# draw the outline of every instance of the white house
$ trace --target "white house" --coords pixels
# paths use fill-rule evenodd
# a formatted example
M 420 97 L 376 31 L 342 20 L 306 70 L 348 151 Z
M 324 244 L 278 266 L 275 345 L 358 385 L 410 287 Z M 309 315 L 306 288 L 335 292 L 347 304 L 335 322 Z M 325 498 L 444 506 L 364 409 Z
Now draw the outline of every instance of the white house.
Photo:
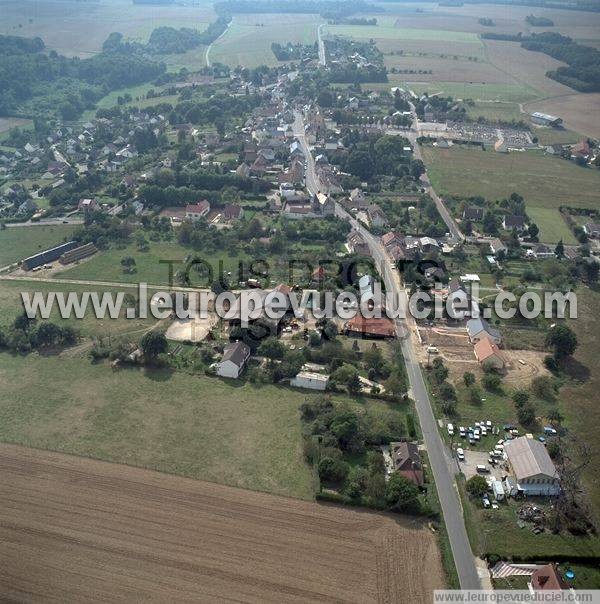
M 484 318 L 474 318 L 467 321 L 466 327 L 469 337 L 471 343 L 475 344 L 483 338 L 485 337 L 489 338 L 497 344 L 501 344 L 502 339 L 499 331 L 491 326 L 489 324 Z
M 300 371 L 295 377 L 291 379 L 290 384 L 295 387 L 322 391 L 326 390 L 329 380 L 329 376 L 321 374 L 304 371 Z
M 243 370 L 251 353 L 250 348 L 244 343 L 239 341 L 225 346 L 223 357 L 216 367 L 216 372 L 218 376 L 236 379 L 239 377 Z
M 522 491 L 527 495 L 550 496 L 558 495 L 560 491 L 559 475 L 544 445 L 537 440 L 524 436 L 505 442 L 505 451 L 509 465 L 517 481 L 518 489 Z
M 185 215 L 186 219 L 193 220 L 197 220 L 204 217 L 209 213 L 210 209 L 210 204 L 206 199 L 195 204 L 187 204 L 185 211 Z

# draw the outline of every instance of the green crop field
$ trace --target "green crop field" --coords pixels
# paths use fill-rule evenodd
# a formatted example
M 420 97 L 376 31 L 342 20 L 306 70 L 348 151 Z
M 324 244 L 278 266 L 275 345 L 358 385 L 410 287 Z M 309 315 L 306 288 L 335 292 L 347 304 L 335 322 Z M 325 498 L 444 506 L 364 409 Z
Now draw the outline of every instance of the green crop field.
M 263 14 L 253 15 L 235 15 L 232 24 L 223 37 L 213 44 L 210 57 L 212 63 L 220 62 L 232 66 L 240 65 L 251 68 L 261 65 L 273 66 L 279 64 L 271 49 L 271 44 L 275 42 L 283 44 L 288 42 L 308 44 L 314 44 L 317 39 L 317 27 L 324 21 L 317 15 Z
M 60 244 L 67 240 L 74 231 L 75 227 L 68 225 L 50 226 L 12 227 L 0 230 L 0 268 L 21 260 L 38 252 Z
M 599 208 L 600 171 L 580 167 L 571 162 L 553 157 L 540 152 L 528 152 L 504 154 L 456 146 L 447 150 L 426 146 L 422 150 L 431 180 L 436 190 L 445 195 L 474 196 L 479 195 L 492 200 L 505 198 L 515 191 L 525 198 L 528 207 L 557 208 L 561 206 L 570 206 L 582 208 Z
M 0 440 L 149 468 L 195 478 L 308 499 L 313 497 L 312 474 L 303 457 L 298 407 L 307 398 L 305 393 L 269 386 L 258 388 L 248 384 L 231 384 L 215 378 L 163 371 L 146 372 L 140 369 L 111 370 L 107 363 L 93 364 L 84 359 L 52 356 L 43 358 L 35 354 L 24 357 L 2 354 L 0 360 Z

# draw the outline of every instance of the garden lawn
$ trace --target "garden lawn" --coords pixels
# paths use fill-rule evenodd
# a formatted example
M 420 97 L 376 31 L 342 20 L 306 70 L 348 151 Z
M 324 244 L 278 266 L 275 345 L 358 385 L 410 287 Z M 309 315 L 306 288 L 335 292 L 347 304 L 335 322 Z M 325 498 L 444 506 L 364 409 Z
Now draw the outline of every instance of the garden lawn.
M 549 208 L 527 206 L 527 212 L 530 218 L 540 229 L 539 237 L 540 242 L 556 244 L 560 239 L 566 244 L 578 245 L 575 237 L 558 210 Z
M 35 354 L 23 357 L 2 353 L 0 359 L 0 440 L 158 470 L 165 472 L 252 489 L 308 499 L 313 498 L 313 476 L 303 457 L 299 406 L 307 397 L 306 393 L 270 386 L 260 387 L 196 375 L 137 369 L 111 370 L 108 363 L 93 364 L 84 359 L 51 356 L 42 358 Z

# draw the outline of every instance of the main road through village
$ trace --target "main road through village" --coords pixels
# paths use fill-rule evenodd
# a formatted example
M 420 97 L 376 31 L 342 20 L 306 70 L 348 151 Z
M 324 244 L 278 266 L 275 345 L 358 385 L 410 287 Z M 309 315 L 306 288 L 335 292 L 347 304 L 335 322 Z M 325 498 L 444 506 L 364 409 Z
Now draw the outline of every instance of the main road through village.
M 481 589 L 481 583 L 477 570 L 476 561 L 470 546 L 455 481 L 455 465 L 441 438 L 421 369 L 413 347 L 413 341 L 410 336 L 408 319 L 395 319 L 396 332 L 401 344 L 412 396 L 414 400 L 439 498 L 461 588 L 466 589 Z M 365 226 L 344 210 L 340 204 L 336 204 L 336 213 L 338 217 L 349 220 L 353 228 L 360 233 L 368 245 L 372 256 L 384 281 L 387 292 L 393 292 L 405 310 L 408 305 L 406 291 L 402 286 L 399 276 L 379 239 L 371 234 Z M 322 190 L 315 169 L 314 159 L 306 140 L 302 113 L 295 112 L 294 133 L 301 145 L 306 159 L 305 174 L 306 186 L 310 193 L 314 194 Z M 441 200 L 432 189 L 425 174 L 422 179 L 426 190 L 433 198 L 436 203 L 452 237 L 456 239 L 462 239 L 462 234 Z M 416 127 L 417 123 L 415 115 L 414 130 L 407 136 L 418 154 Z

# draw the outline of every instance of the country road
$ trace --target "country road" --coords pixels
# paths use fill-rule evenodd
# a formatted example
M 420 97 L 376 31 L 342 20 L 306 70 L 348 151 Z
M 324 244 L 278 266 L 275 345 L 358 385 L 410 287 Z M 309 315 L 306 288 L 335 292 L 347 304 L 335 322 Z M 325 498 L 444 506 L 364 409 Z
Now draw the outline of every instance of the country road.
M 409 332 L 411 326 L 408 319 L 395 319 L 396 334 L 400 340 L 410 386 L 422 430 L 423 436 L 435 482 L 460 583 L 461 589 L 482 589 L 474 556 L 471 549 L 463 517 L 462 509 L 455 482 L 455 467 L 440 435 L 421 368 L 417 358 Z M 372 256 L 384 281 L 387 292 L 393 292 L 399 301 L 401 308 L 408 309 L 408 300 L 406 292 L 402 286 L 397 270 L 392 268 L 392 263 L 379 239 L 371 234 L 365 226 L 344 210 L 340 204 L 336 204 L 336 215 L 349 221 L 353 227 L 361 234 L 368 245 Z M 321 189 L 315 170 L 314 160 L 304 135 L 304 123 L 300 112 L 295 112 L 294 133 L 300 143 L 306 158 L 305 180 L 309 192 L 314 194 Z M 462 236 L 457 226 L 457 235 Z
M 206 66 L 209 67 L 211 66 L 210 57 L 210 52 L 214 44 L 217 42 L 226 34 L 230 27 L 233 22 L 233 16 L 227 25 L 227 26 L 225 30 L 208 46 L 206 50 L 205 57 Z

